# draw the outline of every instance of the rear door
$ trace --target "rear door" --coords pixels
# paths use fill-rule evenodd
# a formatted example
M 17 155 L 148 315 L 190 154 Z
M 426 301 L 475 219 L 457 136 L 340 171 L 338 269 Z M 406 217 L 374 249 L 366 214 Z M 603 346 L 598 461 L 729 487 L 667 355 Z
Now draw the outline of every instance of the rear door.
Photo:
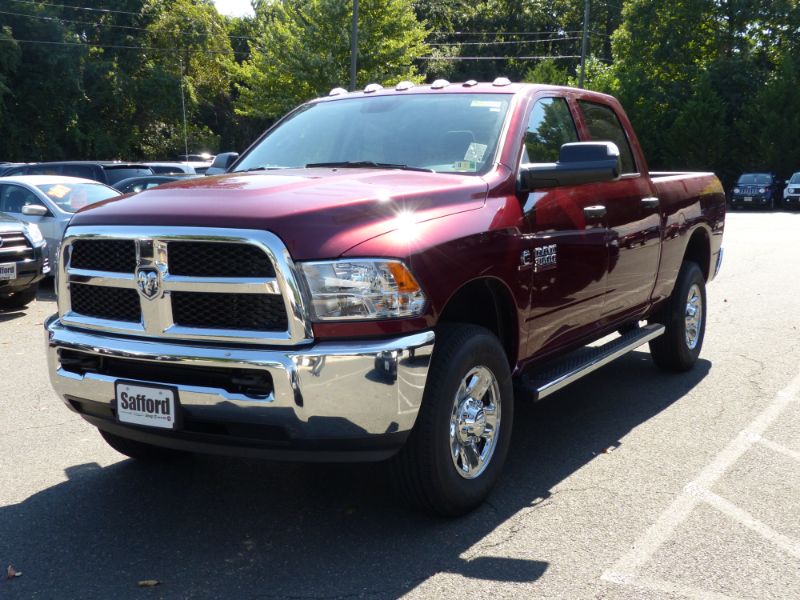
M 593 185 L 558 187 L 531 192 L 524 205 L 524 229 L 531 254 L 521 260 L 531 270 L 533 279 L 529 331 L 528 356 L 544 348 L 567 344 L 594 328 L 602 307 L 607 267 L 606 231 L 602 221 L 592 216 L 592 206 L 597 203 Z M 529 116 L 521 162 L 557 162 L 562 144 L 578 141 L 577 128 L 566 98 L 545 96 L 536 98 Z
M 608 234 L 608 271 L 605 296 L 600 315 L 607 321 L 634 315 L 645 308 L 649 302 L 658 270 L 661 245 L 661 215 L 660 204 L 646 170 L 641 157 L 637 160 L 619 117 L 611 105 L 579 99 L 577 104 L 588 140 L 614 142 L 619 148 L 622 165 L 622 174 L 620 180 L 594 185 L 599 205 L 605 207 L 605 222 Z

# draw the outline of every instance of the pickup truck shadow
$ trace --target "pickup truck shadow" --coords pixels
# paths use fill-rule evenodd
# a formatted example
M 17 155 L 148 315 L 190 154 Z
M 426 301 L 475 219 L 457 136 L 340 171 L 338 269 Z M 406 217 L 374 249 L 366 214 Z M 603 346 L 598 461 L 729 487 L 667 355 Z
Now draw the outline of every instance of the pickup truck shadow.
M 552 488 L 637 427 L 681 398 L 704 378 L 712 365 L 702 359 L 692 372 L 674 377 L 655 370 L 647 353 L 634 352 L 539 404 L 519 406 L 510 457 L 503 476 L 489 502 L 463 519 L 447 520 L 428 517 L 408 509 L 392 490 L 385 464 L 341 465 L 279 463 L 196 456 L 153 467 L 125 459 L 104 469 L 92 462 L 67 468 L 67 480 L 0 511 L 0 567 L 12 563 L 25 576 L 0 583 L 0 594 L 5 598 L 51 597 L 114 598 L 141 597 L 149 592 L 168 598 L 398 597 L 437 573 L 450 572 L 474 579 L 519 582 L 536 581 L 550 566 L 544 561 L 481 556 L 480 540 L 520 511 L 549 497 Z M 162 585 L 154 590 L 137 589 L 137 580 L 158 579 Z

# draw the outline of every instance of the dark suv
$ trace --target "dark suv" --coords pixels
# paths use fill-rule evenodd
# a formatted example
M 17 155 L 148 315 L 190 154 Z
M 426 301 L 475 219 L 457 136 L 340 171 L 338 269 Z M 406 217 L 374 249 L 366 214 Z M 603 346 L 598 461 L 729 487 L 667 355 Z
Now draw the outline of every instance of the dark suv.
M 780 201 L 780 184 L 775 174 L 767 172 L 747 173 L 741 175 L 730 194 L 730 204 L 732 208 L 745 207 L 766 207 L 773 210 Z
M 36 163 L 18 166 L 5 172 L 2 176 L 29 175 L 59 175 L 84 178 L 94 180 L 111 186 L 124 179 L 137 176 L 152 175 L 154 171 L 148 166 L 143 164 L 106 161 L 59 161 Z
M 47 255 L 46 243 L 41 233 L 36 225 L 23 222 L 0 211 L 0 309 L 6 308 L 13 309 L 22 308 L 35 298 L 40 280 L 50 271 Z

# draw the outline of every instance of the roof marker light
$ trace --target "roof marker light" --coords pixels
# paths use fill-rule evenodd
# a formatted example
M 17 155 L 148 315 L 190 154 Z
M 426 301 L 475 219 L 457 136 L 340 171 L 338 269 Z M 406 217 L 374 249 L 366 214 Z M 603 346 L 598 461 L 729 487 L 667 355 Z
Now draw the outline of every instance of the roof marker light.
M 431 84 L 431 88 L 434 89 L 441 89 L 450 85 L 450 82 L 444 79 L 437 79 Z
M 476 85 L 477 85 L 478 82 L 476 80 L 472 80 L 472 79 L 467 81 L 462 84 L 463 87 L 472 87 Z
M 404 91 L 412 88 L 416 86 L 415 85 L 414 83 L 410 81 L 402 81 L 397 84 L 397 85 L 395 89 L 398 91 Z
M 346 89 L 339 87 L 335 87 L 337 88 L 333 88 L 329 93 L 328 96 L 335 96 L 348 93 Z
M 510 82 L 511 83 L 509 79 L 505 77 L 498 77 L 493 81 L 492 85 L 495 86 L 500 87 L 510 85 Z
M 364 89 L 364 93 L 370 93 L 378 91 L 383 89 L 383 86 L 377 83 L 372 83 L 367 85 Z

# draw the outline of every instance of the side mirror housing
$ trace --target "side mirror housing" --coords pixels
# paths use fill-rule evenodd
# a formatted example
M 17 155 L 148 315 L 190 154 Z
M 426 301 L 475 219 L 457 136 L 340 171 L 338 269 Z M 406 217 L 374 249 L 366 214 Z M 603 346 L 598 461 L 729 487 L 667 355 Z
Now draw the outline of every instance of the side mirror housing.
M 228 169 L 239 157 L 239 153 L 235 152 L 226 152 L 217 155 L 211 165 L 206 172 L 206 175 L 220 174 L 225 173 Z
M 517 188 L 521 192 L 528 192 L 538 189 L 618 180 L 621 173 L 621 163 L 618 147 L 613 142 L 578 142 L 565 144 L 560 149 L 558 163 L 527 163 L 520 166 Z
M 33 216 L 44 217 L 49 215 L 49 211 L 45 206 L 39 205 L 26 205 L 22 207 L 21 214 L 28 216 Z

